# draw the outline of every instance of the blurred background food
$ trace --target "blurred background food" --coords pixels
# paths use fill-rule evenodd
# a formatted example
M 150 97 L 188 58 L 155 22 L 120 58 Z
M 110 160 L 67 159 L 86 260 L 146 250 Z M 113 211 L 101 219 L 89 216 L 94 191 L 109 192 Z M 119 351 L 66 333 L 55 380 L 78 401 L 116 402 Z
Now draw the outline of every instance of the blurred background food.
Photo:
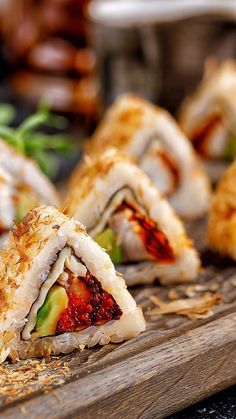
M 8 82 L 13 92 L 29 101 L 36 102 L 43 96 L 50 99 L 53 109 L 62 112 L 77 114 L 88 120 L 96 119 L 99 109 L 99 91 L 95 73 L 96 58 L 93 50 L 88 46 L 89 30 L 83 11 L 86 1 L 51 0 L 47 1 L 21 0 L 10 0 L 2 3 L 2 37 L 3 43 L 2 54 L 8 65 Z
M 120 93 L 133 91 L 159 104 L 175 114 L 185 96 L 194 89 L 202 76 L 204 67 L 210 69 L 218 61 L 236 57 L 236 5 L 234 0 L 221 1 L 217 0 L 188 2 L 181 0 L 176 1 L 156 0 L 130 0 L 125 2 L 117 0 L 0 0 L 0 32 L 1 38 L 0 61 L 0 102 L 9 102 L 15 105 L 17 110 L 13 125 L 17 125 L 36 109 L 38 102 L 43 99 L 48 101 L 52 110 L 67 117 L 69 124 L 66 130 L 74 140 L 75 150 L 70 157 L 58 157 L 60 169 L 58 179 L 65 178 L 80 156 L 81 139 L 89 136 L 94 129 L 103 111 Z M 58 132 L 51 129 L 47 133 L 54 134 Z
M 99 117 L 101 105 L 99 84 L 96 72 L 96 55 L 94 50 L 90 45 L 90 26 L 83 11 L 88 1 L 78 0 L 8 0 L 10 1 L 0 0 L 0 24 L 1 42 L 0 65 L 0 102 L 11 102 L 17 110 L 13 125 L 17 125 L 36 109 L 41 99 L 47 102 L 52 110 L 67 117 L 68 123 L 66 129 L 69 137 L 74 138 L 75 146 L 73 154 L 64 153 L 56 153 L 56 158 L 53 158 L 53 151 L 56 141 L 52 141 L 50 155 L 43 150 L 37 155 L 40 159 L 40 164 L 48 174 L 55 178 L 56 168 L 61 167 L 56 179 L 63 179 L 68 176 L 72 165 L 80 158 L 80 146 L 77 140 L 89 134 L 92 130 Z M 51 127 L 45 131 L 49 135 L 58 136 L 58 127 Z M 46 139 L 41 139 L 45 145 Z

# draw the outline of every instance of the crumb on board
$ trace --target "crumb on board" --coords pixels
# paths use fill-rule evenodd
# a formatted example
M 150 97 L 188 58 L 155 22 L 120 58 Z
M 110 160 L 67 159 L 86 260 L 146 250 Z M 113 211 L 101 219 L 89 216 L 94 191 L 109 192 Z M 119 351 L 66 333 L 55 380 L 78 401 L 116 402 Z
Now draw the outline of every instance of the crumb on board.
M 194 297 L 200 293 L 206 291 L 217 291 L 219 288 L 219 284 L 215 283 L 209 284 L 205 283 L 207 284 L 199 284 L 189 285 L 189 286 L 185 288 L 185 293 L 188 298 Z
M 234 287 L 236 287 L 236 275 L 234 275 L 234 276 L 230 278 L 230 284 Z
M 55 391 L 54 390 L 53 395 L 59 403 L 62 403 L 62 400 L 58 393 Z
M 189 298 L 185 298 L 174 300 L 167 302 L 162 301 L 160 298 L 154 295 L 150 295 L 150 299 L 157 307 L 149 311 L 147 314 L 151 316 L 166 314 L 177 314 L 186 316 L 192 319 L 198 319 L 210 317 L 213 313 L 211 308 L 215 305 L 219 304 L 222 297 L 222 294 L 217 294 L 210 292 L 206 292 L 201 296 Z
M 28 416 L 28 412 L 26 408 L 24 406 L 20 406 L 20 410 L 23 416 Z
M 168 292 L 168 296 L 169 300 L 177 300 L 179 298 L 179 294 L 177 292 L 174 288 L 171 288 Z
M 27 396 L 38 389 L 42 389 L 45 393 L 50 391 L 54 387 L 62 384 L 65 382 L 66 378 L 70 372 L 70 369 L 67 362 L 62 362 L 57 359 L 59 358 L 52 358 L 50 362 L 48 362 L 44 359 L 30 359 L 22 361 L 17 364 L 12 364 L 7 362 L 0 366 L 0 397 L 3 398 L 3 402 L 7 403 L 12 401 L 16 398 L 22 398 Z

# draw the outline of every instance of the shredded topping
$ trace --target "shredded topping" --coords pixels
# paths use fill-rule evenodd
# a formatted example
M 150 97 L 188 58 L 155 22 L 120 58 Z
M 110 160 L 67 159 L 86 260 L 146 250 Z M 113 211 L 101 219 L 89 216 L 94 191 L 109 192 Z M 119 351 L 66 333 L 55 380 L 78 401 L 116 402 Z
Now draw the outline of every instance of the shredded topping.
M 18 365 L 6 362 L 0 366 L 0 397 L 3 398 L 5 403 L 9 403 L 18 399 L 26 397 L 34 392 L 42 389 L 46 393 L 56 386 L 63 384 L 70 374 L 70 369 L 68 363 L 62 361 L 55 357 L 48 362 L 43 358 L 42 360 L 28 359 L 17 364 Z M 25 417 L 29 416 L 28 411 Z

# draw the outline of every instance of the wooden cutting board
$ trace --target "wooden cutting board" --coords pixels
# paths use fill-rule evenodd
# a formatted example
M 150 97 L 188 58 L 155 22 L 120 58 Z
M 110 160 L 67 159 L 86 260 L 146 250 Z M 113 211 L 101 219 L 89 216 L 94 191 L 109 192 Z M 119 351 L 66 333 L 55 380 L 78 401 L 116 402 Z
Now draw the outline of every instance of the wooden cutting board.
M 224 296 L 221 304 L 215 307 L 213 316 L 199 320 L 191 320 L 185 316 L 175 315 L 149 316 L 148 311 L 153 305 L 149 299 L 149 295 L 157 295 L 166 302 L 171 290 L 158 286 L 135 288 L 132 292 L 138 303 L 142 305 L 147 319 L 147 331 L 137 338 L 119 345 L 109 345 L 101 348 L 87 349 L 47 360 L 22 361 L 16 364 L 5 363 L 0 368 L 0 417 L 5 419 L 42 418 L 76 418 L 155 418 L 164 417 L 231 385 L 236 382 L 236 265 L 231 261 L 222 259 L 206 250 L 204 237 L 205 227 L 204 221 L 190 223 L 187 227 L 202 255 L 204 270 L 199 277 L 199 283 L 209 290 L 216 290 Z M 192 289 L 187 285 L 174 287 L 179 296 L 185 296 Z

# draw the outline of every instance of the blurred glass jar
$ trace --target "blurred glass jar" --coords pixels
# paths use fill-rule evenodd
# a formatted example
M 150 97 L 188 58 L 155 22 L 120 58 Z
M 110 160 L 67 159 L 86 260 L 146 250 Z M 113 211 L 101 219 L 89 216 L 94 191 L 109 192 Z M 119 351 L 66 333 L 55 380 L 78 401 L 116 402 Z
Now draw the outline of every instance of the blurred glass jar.
M 227 0 L 223 2 L 216 0 L 198 0 L 194 2 L 189 2 L 182 0 L 109 0 L 93 0 L 89 5 L 89 15 L 94 27 L 94 32 L 93 40 L 98 57 L 99 71 L 101 76 L 103 93 L 108 103 L 118 94 L 130 90 L 140 93 L 170 110 L 175 112 L 184 96 L 193 88 L 202 77 L 204 63 L 209 56 L 213 56 L 219 60 L 236 57 L 236 0 Z
M 159 48 L 154 27 L 134 28 L 114 28 L 94 23 L 92 35 L 93 44 L 97 54 L 99 76 L 101 81 L 104 104 L 109 105 L 114 99 L 118 95 L 128 91 L 141 95 L 152 101 L 156 102 L 159 96 L 161 85 Z
M 89 0 L 7 0 L 2 9 L 2 32 L 5 45 L 4 51 L 5 56 L 12 66 L 12 73 L 9 78 L 9 84 L 14 92 L 30 101 L 37 102 L 43 97 L 47 97 L 56 111 L 72 113 L 82 115 L 85 120 L 96 121 L 100 112 L 100 89 L 96 74 L 96 57 L 94 51 L 89 45 L 89 25 L 84 14 L 84 8 Z

